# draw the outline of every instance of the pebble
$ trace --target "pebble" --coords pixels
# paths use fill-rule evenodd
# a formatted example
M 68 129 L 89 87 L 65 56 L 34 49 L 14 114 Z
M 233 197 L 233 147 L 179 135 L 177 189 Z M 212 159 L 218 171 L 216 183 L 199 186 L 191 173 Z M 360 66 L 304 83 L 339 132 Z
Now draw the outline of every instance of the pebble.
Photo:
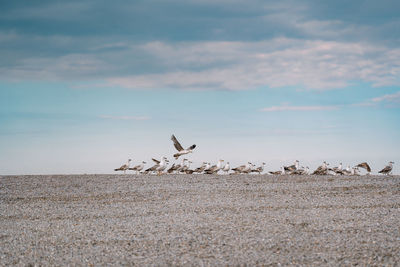
M 109 266 L 130 265 L 149 266 L 194 265 L 198 266 L 235 265 L 261 266 L 266 265 L 305 265 L 309 266 L 332 265 L 362 265 L 394 266 L 400 264 L 400 177 L 368 176 L 283 176 L 261 175 L 189 175 L 139 176 L 128 174 L 124 175 L 102 175 L 2 176 L 0 180 L 0 266 L 38 266 L 42 265 L 63 266 L 70 265 Z

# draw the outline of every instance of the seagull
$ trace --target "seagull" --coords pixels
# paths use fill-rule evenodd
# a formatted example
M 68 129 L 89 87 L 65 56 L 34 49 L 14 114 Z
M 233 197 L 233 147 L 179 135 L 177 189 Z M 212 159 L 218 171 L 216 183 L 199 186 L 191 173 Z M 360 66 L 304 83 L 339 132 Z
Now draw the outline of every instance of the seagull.
M 324 161 L 323 163 L 324 164 L 320 166 L 311 174 L 316 175 L 326 175 L 328 170 L 327 166 L 330 165 Z
M 380 171 L 378 172 L 380 173 L 388 175 L 391 174 L 393 167 L 394 162 L 391 161 L 387 166 Z
M 234 174 L 238 174 L 242 172 L 242 171 L 246 166 L 247 165 L 243 165 L 239 166 L 235 168 L 232 169 L 233 172 L 234 170 Z
M 297 170 L 290 172 L 291 175 L 303 175 L 307 172 L 306 171 L 303 166 L 302 167 L 297 169 Z
M 351 173 L 351 169 L 349 164 L 346 168 L 347 169 L 343 169 L 342 172 L 344 175 L 350 175 Z
M 188 161 L 188 164 L 185 166 L 187 166 L 184 170 L 185 173 L 188 174 L 193 174 L 194 170 L 190 169 L 190 166 L 193 162 L 192 161 Z
M 245 167 L 242 171 L 242 173 L 246 173 L 247 174 L 251 172 L 254 166 L 251 162 L 248 162 Z
M 120 167 L 116 169 L 113 170 L 116 171 L 124 171 L 124 175 L 126 172 L 126 170 L 128 170 L 130 166 L 130 162 L 133 160 L 129 159 L 128 158 L 128 162 L 125 164 L 124 164 Z
M 142 163 L 133 167 L 134 168 L 129 168 L 129 170 L 132 170 L 136 171 L 136 175 L 137 174 L 145 167 L 143 166 L 147 163 L 144 161 L 142 161 Z
M 359 175 L 358 171 L 359 171 L 358 167 L 353 167 L 351 171 L 351 175 L 359 176 L 357 175 Z
M 186 161 L 186 165 L 185 163 L 180 170 L 178 171 L 180 172 L 184 172 L 185 174 L 187 170 L 189 170 L 191 162 L 192 163 L 194 162 L 190 161 Z
M 361 163 L 355 166 L 357 167 L 364 168 L 368 173 L 367 172 L 368 176 L 371 172 L 371 169 L 367 162 L 362 162 L 364 163 Z
M 179 164 L 175 165 L 175 163 L 170 167 L 172 168 L 169 168 L 167 172 L 169 173 L 173 173 L 173 171 L 177 171 L 177 170 L 182 168 L 183 165 L 184 167 L 185 161 L 188 159 L 182 159 L 182 164 Z
M 153 158 L 152 159 L 155 163 L 156 164 L 151 167 L 145 170 L 146 175 L 147 173 L 156 171 L 157 169 L 160 165 L 160 161 Z M 161 160 L 165 159 L 163 158 L 167 159 L 164 157 L 162 157 Z
M 206 166 L 203 171 L 206 171 L 211 168 L 211 163 L 209 162 L 207 162 Z
M 182 163 L 178 169 L 177 167 L 176 173 L 178 174 L 179 173 L 185 168 L 186 164 L 188 161 L 189 160 L 185 159 L 182 161 Z
M 247 173 L 248 173 L 250 169 L 251 171 L 251 166 L 252 166 L 250 162 L 246 163 L 248 164 L 242 165 L 240 166 L 232 169 L 234 172 L 234 174 Z
M 255 169 L 251 170 L 251 172 L 258 172 L 256 173 L 261 174 L 263 172 L 264 168 L 264 166 L 267 164 L 263 162 L 262 165 Z
M 341 162 L 338 167 L 334 167 L 330 169 L 329 170 L 335 173 L 334 174 L 334 175 L 338 175 L 338 174 L 342 175 L 344 174 L 342 164 Z
M 295 165 L 288 166 L 284 166 L 285 171 L 294 171 L 298 169 L 299 167 L 299 162 L 297 159 L 294 164 Z
M 281 171 L 270 171 L 268 172 L 272 175 L 280 175 L 281 173 Z
M 226 173 L 227 175 L 230 169 L 230 164 L 228 161 L 222 169 L 222 171 Z
M 223 164 L 224 160 L 219 160 L 217 164 L 218 165 L 213 165 L 213 166 L 206 170 L 205 171 L 206 174 L 212 174 L 219 173 L 217 172 L 221 169 L 222 165 L 222 162 Z
M 202 165 L 194 170 L 192 171 L 195 173 L 200 173 L 204 171 L 205 168 L 206 170 L 207 162 L 203 162 Z
M 158 175 L 161 175 L 162 173 L 166 168 L 169 162 L 166 157 L 162 157 L 160 163 L 159 162 L 157 169 L 156 167 L 156 171 L 158 172 Z
M 174 144 L 174 146 L 178 151 L 179 152 L 173 155 L 175 159 L 176 159 L 180 158 L 178 157 L 185 154 L 192 153 L 194 148 L 197 146 L 194 144 L 186 149 L 185 150 L 173 134 L 171 137 L 171 139 Z

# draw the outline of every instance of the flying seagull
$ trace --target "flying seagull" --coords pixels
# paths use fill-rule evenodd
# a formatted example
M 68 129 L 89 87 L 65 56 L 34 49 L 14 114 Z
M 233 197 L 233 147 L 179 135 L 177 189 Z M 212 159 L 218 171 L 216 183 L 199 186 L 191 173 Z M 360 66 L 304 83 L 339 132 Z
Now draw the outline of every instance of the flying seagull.
M 194 144 L 186 149 L 185 150 L 173 134 L 171 137 L 171 139 L 174 143 L 174 147 L 179 151 L 177 153 L 173 155 L 175 159 L 176 159 L 180 158 L 178 157 L 185 154 L 192 153 L 194 148 L 197 146 Z
M 130 166 L 130 162 L 133 160 L 129 159 L 128 158 L 128 162 L 125 164 L 124 164 L 120 167 L 116 169 L 113 170 L 116 171 L 124 171 L 124 175 L 126 172 L 126 170 L 128 170 Z
M 394 162 L 391 161 L 385 168 L 378 172 L 380 173 L 388 175 L 389 174 L 392 172 Z
M 361 163 L 355 166 L 357 167 L 364 168 L 366 171 L 367 169 L 368 175 L 371 171 L 371 169 L 367 162 L 362 162 L 364 163 Z

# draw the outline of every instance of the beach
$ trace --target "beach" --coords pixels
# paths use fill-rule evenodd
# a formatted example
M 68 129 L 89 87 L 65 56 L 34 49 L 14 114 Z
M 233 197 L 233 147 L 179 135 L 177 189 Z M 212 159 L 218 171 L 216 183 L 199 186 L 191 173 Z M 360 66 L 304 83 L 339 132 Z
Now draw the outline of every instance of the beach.
M 46 175 L 0 176 L 0 266 L 22 266 L 32 265 L 57 266 L 73 265 L 86 266 L 134 265 L 143 266 L 218 266 L 305 265 L 310 266 L 331 265 L 381 265 L 394 266 L 400 264 L 400 176 L 284 176 L 262 175 L 107 175 Z

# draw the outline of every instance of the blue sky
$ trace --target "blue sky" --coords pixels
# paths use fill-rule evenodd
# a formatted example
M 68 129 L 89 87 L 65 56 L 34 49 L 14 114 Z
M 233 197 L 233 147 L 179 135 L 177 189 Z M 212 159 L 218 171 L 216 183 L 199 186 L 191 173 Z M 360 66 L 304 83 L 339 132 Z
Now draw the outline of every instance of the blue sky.
M 198 146 L 191 157 L 196 165 L 205 160 L 214 162 L 221 158 L 228 160 L 234 165 L 249 161 L 257 163 L 265 161 L 268 169 L 274 170 L 297 159 L 305 166 L 314 168 L 325 159 L 335 166 L 340 162 L 351 165 L 364 161 L 370 162 L 375 172 L 391 160 L 400 162 L 400 7 L 399 1 L 282 1 L 171 1 L 45 1 L 0 1 L 0 174 L 73 173 L 108 173 L 131 157 L 136 162 L 165 155 L 171 158 L 174 149 L 169 138 L 173 132 L 185 147 L 195 142 Z

